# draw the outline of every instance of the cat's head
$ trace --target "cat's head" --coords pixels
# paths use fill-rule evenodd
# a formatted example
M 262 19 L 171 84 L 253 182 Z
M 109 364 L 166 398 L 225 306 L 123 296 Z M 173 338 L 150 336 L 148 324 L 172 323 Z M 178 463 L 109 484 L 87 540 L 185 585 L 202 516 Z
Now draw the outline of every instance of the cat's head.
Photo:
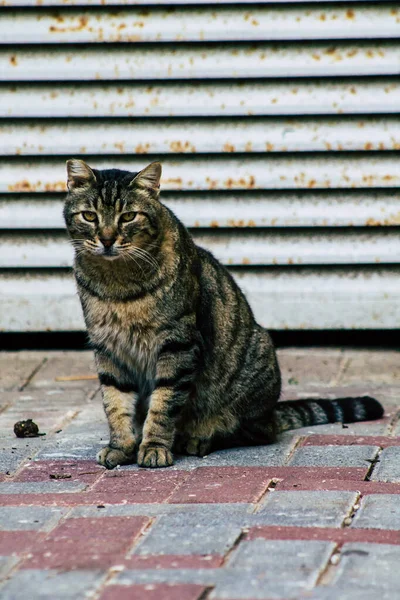
M 90 168 L 83 160 L 73 159 L 67 161 L 68 185 L 68 194 L 64 209 L 65 222 L 77 255 L 84 255 L 109 260 L 139 256 L 141 252 L 146 252 L 154 246 L 158 234 L 159 216 L 161 205 L 158 200 L 161 172 L 161 164 L 156 162 L 149 165 L 137 174 L 116 169 L 106 170 L 97 170 Z

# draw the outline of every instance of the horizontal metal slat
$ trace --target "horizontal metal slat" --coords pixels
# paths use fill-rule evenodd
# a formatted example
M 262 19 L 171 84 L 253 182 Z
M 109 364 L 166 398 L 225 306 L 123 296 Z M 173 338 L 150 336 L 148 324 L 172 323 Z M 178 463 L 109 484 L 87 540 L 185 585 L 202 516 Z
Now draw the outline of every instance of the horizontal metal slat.
M 0 49 L 0 81 L 118 80 L 135 79 L 139 80 L 208 79 L 275 77 L 320 77 L 370 75 L 394 75 L 400 73 L 400 43 L 392 41 L 376 43 L 309 43 L 281 44 L 269 43 L 251 44 L 191 45 L 142 47 L 134 46 L 106 46 L 82 48 L 78 47 L 66 48 L 56 46 L 45 49 L 33 47 L 26 49 Z
M 114 120 L 69 122 L 64 124 L 32 121 L 0 123 L 0 155 L 14 155 L 105 154 L 109 155 L 116 154 L 233 153 L 294 152 L 321 151 L 400 150 L 400 117 L 373 118 L 365 117 L 360 119 L 352 118 L 318 119 L 307 118 L 291 119 L 248 119 L 241 121 L 224 119 L 174 121 L 167 120 L 139 121 Z
M 400 263 L 400 236 L 398 231 L 373 230 L 366 233 L 355 230 L 335 230 L 319 232 L 304 230 L 288 232 L 254 229 L 241 230 L 233 235 L 230 230 L 213 230 L 208 232 L 192 231 L 197 244 L 209 250 L 225 265 L 314 265 Z M 0 255 L 0 268 L 37 268 L 68 267 L 72 265 L 73 250 L 64 233 L 45 235 L 37 233 L 33 234 L 1 233 L 0 240 L 2 251 Z
M 341 153 L 337 155 L 328 154 L 321 157 L 305 154 L 289 157 L 278 155 L 244 157 L 243 159 L 215 156 L 211 158 L 201 155 L 194 158 L 183 156 L 178 159 L 163 160 L 163 177 L 161 181 L 162 188 L 166 190 L 268 189 L 347 188 L 398 187 L 400 183 L 399 159 L 395 153 L 373 153 L 362 156 L 350 153 Z M 19 159 L 3 160 L 0 164 L 0 192 L 45 192 L 66 191 L 64 158 L 23 161 Z M 109 160 L 103 160 L 98 157 L 87 157 L 87 161 L 92 167 L 100 169 L 117 168 L 137 172 L 146 166 L 155 157 L 129 158 L 116 156 Z
M 336 269 L 283 269 L 232 270 L 233 274 L 247 296 L 259 322 L 270 329 L 392 329 L 400 320 L 400 268 L 390 268 L 356 269 L 352 268 Z M 0 331 L 57 331 L 84 330 L 84 325 L 72 275 L 59 273 L 4 273 L 0 273 Z
M 146 6 L 169 5 L 175 4 L 178 5 L 195 5 L 212 4 L 211 0 L 0 0 L 0 6 L 9 7 L 66 6 L 96 6 L 113 5 L 122 6 L 128 5 Z M 304 0 L 257 0 L 257 4 L 273 4 L 304 3 Z M 214 0 L 214 6 L 218 1 L 218 4 L 236 4 L 241 5 L 254 4 L 256 0 Z M 307 0 L 308 3 L 321 2 L 330 2 L 333 0 Z M 372 2 L 373 0 L 353 0 L 353 2 Z M 374 0 L 375 3 L 383 3 L 387 0 Z M 336 0 L 336 2 L 345 2 L 348 0 Z
M 205 7 L 154 8 L 150 9 L 135 8 L 94 11 L 90 9 L 47 11 L 7 11 L 0 21 L 0 43 L 19 44 L 126 42 L 179 42 L 296 40 L 374 38 L 400 38 L 400 11 L 397 3 L 376 5 L 352 4 L 320 7 L 314 5 L 303 7 L 296 5 L 274 6 L 230 7 L 214 5 Z
M 182 221 L 187 227 L 196 228 L 221 227 L 225 228 L 240 227 L 308 227 L 391 226 L 400 225 L 400 192 L 386 192 L 382 190 L 375 192 L 371 190 L 366 192 L 307 192 L 306 194 L 289 191 L 274 193 L 248 193 L 234 194 L 218 193 L 218 196 L 207 194 L 189 194 L 165 195 L 160 198 Z M 58 196 L 40 197 L 21 195 L 0 196 L 0 229 L 64 229 L 62 213 L 64 201 Z
M 92 83 L 88 84 L 32 84 L 0 85 L 0 117 L 141 117 L 285 115 L 364 113 L 398 113 L 400 104 L 400 83 L 397 79 L 380 77 L 371 79 L 331 81 L 324 79 L 318 80 L 287 82 L 281 81 L 247 82 L 213 82 L 167 83 L 157 86 L 137 83 L 109 84 Z

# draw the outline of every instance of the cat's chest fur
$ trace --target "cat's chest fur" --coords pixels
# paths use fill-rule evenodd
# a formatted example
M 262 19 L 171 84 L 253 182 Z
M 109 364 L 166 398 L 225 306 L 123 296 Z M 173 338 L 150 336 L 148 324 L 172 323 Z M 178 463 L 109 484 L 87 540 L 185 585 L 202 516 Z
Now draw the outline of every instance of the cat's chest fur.
M 159 342 L 153 316 L 154 312 L 151 301 L 117 302 L 106 302 L 96 299 L 90 299 L 84 310 L 90 337 L 94 344 L 98 344 L 107 349 L 111 355 L 135 373 L 148 380 L 154 378 L 155 374 L 157 353 Z

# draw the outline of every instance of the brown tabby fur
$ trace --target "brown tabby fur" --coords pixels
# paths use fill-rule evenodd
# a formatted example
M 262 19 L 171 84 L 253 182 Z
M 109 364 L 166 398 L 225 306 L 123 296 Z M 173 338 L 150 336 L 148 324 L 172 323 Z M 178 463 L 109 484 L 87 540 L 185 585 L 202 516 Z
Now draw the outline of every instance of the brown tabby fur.
M 158 200 L 161 166 L 155 162 L 138 174 L 117 170 L 95 171 L 82 161 L 72 160 L 67 162 L 69 191 L 64 212 L 67 227 L 76 251 L 75 274 L 88 332 L 95 354 L 110 431 L 110 443 L 98 454 L 98 462 L 108 468 L 136 461 L 141 467 L 163 467 L 173 464 L 173 451 L 201 456 L 215 449 L 238 445 L 263 444 L 273 442 L 277 432 L 306 425 L 342 420 L 360 420 L 382 415 L 381 406 L 373 399 L 311 400 L 277 404 L 281 388 L 281 379 L 275 351 L 268 332 L 255 322 L 252 312 L 243 294 L 227 270 L 207 251 L 195 245 L 189 233 L 171 211 Z

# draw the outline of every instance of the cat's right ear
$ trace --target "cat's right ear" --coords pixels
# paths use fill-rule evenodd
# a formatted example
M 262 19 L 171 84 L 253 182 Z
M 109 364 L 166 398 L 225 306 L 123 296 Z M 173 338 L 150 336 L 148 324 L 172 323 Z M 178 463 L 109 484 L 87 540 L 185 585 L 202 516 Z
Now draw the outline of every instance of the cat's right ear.
M 67 182 L 68 190 L 71 192 L 79 188 L 89 187 L 96 183 L 96 178 L 92 170 L 84 161 L 77 159 L 71 159 L 66 162 L 67 168 Z

